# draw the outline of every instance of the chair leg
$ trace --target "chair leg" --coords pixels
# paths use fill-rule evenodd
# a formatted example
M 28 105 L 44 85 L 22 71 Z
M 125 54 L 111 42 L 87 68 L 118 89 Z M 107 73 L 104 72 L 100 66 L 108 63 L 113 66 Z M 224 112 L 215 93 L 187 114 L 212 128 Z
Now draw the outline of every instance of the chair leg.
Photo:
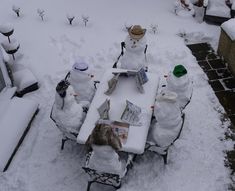
M 168 152 L 165 153 L 167 154 L 162 155 L 164 162 L 165 166 L 167 164 L 167 160 Z
M 88 191 L 90 191 L 91 183 L 92 185 L 93 181 L 88 181 L 87 190 Z
M 65 149 L 64 148 L 64 146 L 65 142 L 69 139 L 65 138 L 62 138 L 61 150 Z

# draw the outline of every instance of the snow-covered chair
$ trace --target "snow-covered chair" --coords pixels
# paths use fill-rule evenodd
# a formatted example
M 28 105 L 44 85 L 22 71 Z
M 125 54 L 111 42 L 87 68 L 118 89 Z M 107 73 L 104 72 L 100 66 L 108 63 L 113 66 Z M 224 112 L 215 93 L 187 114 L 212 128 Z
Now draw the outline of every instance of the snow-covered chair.
M 61 150 L 63 150 L 65 142 L 68 140 L 76 141 L 79 130 L 84 120 L 86 114 L 86 110 L 83 107 L 83 105 L 77 103 L 73 95 L 73 91 L 72 87 L 69 87 L 69 83 L 67 81 L 63 80 L 57 85 L 56 91 L 57 91 L 55 98 L 55 101 L 53 105 L 51 110 L 50 117 L 62 133 L 63 137 L 62 138 Z
M 118 152 L 121 148 L 121 143 L 118 137 L 114 133 L 110 125 L 104 124 L 97 124 L 96 126 L 87 140 L 86 144 L 92 151 L 88 153 L 85 165 L 83 168 L 89 176 L 87 191 L 90 190 L 91 184 L 95 182 L 98 183 L 112 186 L 116 188 L 121 188 L 121 180 L 126 174 L 132 163 L 129 156 L 125 159 L 120 157 Z
M 234 17 L 234 9 L 235 3 L 231 1 L 233 0 L 228 1 L 224 0 L 207 0 L 205 4 L 206 7 L 204 16 L 204 20 L 208 22 L 214 23 L 221 24 L 229 19 Z
M 152 151 L 159 154 L 163 157 L 165 165 L 166 163 L 167 165 L 167 160 L 168 150 L 170 146 L 174 144 L 174 143 L 179 137 L 181 133 L 184 123 L 184 113 L 182 113 L 178 104 L 177 99 L 177 94 L 173 92 L 165 92 L 157 96 L 156 102 L 154 108 L 154 118 L 152 119 L 151 126 L 149 132 L 145 149 L 146 150 Z
M 89 191 L 92 183 L 96 182 L 97 183 L 112 186 L 117 189 L 121 187 L 121 182 L 123 177 L 127 174 L 128 170 L 132 167 L 132 163 L 131 161 L 127 162 L 123 162 L 121 163 L 119 158 L 116 159 L 118 160 L 117 162 L 121 164 L 122 164 L 122 168 L 120 172 L 116 171 L 110 172 L 110 170 L 106 171 L 102 170 L 98 170 L 97 168 L 93 168 L 90 166 L 90 162 L 92 159 L 93 151 L 87 154 L 86 162 L 84 167 L 82 167 L 84 170 L 89 176 L 88 184 L 87 187 L 87 191 Z

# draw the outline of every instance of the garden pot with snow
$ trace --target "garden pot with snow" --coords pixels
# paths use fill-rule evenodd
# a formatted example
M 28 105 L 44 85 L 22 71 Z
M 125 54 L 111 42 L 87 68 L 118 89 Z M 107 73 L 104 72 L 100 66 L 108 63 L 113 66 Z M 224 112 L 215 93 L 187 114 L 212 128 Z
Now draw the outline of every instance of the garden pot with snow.
M 6 42 L 8 41 L 5 41 L 1 43 L 2 45 L 2 46 L 7 53 L 12 55 L 13 59 L 14 60 L 15 60 L 15 56 L 14 55 L 18 50 L 20 46 L 20 44 L 14 39 L 10 42 L 12 43 Z
M 9 24 L 5 24 L 7 25 L 0 25 L 0 33 L 1 33 L 8 38 L 9 44 L 11 41 L 10 40 L 10 36 L 13 34 L 14 30 L 14 28 Z

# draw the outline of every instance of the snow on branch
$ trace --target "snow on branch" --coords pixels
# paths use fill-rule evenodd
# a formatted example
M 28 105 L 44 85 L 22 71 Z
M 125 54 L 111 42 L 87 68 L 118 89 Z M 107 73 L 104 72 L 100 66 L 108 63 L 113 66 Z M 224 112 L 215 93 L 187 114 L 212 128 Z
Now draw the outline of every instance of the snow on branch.
M 12 8 L 12 10 L 16 13 L 17 17 L 20 17 L 20 7 L 13 5 Z
M 44 20 L 45 12 L 43 9 L 37 9 L 37 12 L 40 17 L 41 17 L 42 21 Z
M 75 16 L 73 15 L 67 14 L 67 18 L 69 22 L 70 25 L 72 25 L 72 23 L 75 18 Z

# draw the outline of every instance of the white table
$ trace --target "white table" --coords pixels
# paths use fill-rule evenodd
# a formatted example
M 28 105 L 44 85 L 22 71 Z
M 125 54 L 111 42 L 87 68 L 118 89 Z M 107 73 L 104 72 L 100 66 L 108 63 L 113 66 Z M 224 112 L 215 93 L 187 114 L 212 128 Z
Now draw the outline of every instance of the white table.
M 110 99 L 110 109 L 109 114 L 110 120 L 114 120 L 121 121 L 120 117 L 126 105 L 126 99 L 133 103 L 141 107 L 144 114 L 141 120 L 143 122 L 141 126 L 130 126 L 129 129 L 127 141 L 126 143 L 122 145 L 122 151 L 137 154 L 142 154 L 144 151 L 146 141 L 150 124 L 153 110 L 151 108 L 154 104 L 159 82 L 159 76 L 155 73 L 146 73 L 149 81 L 143 85 L 144 91 L 142 95 L 137 88 L 135 82 L 134 77 L 120 77 L 115 90 L 108 96 L 103 93 L 108 89 L 108 82 L 113 76 L 112 72 L 127 71 L 122 69 L 108 69 L 104 74 L 92 101 L 85 120 L 80 130 L 79 134 L 77 138 L 77 143 L 84 144 L 94 128 L 97 121 L 100 117 L 97 109 L 106 99 Z

